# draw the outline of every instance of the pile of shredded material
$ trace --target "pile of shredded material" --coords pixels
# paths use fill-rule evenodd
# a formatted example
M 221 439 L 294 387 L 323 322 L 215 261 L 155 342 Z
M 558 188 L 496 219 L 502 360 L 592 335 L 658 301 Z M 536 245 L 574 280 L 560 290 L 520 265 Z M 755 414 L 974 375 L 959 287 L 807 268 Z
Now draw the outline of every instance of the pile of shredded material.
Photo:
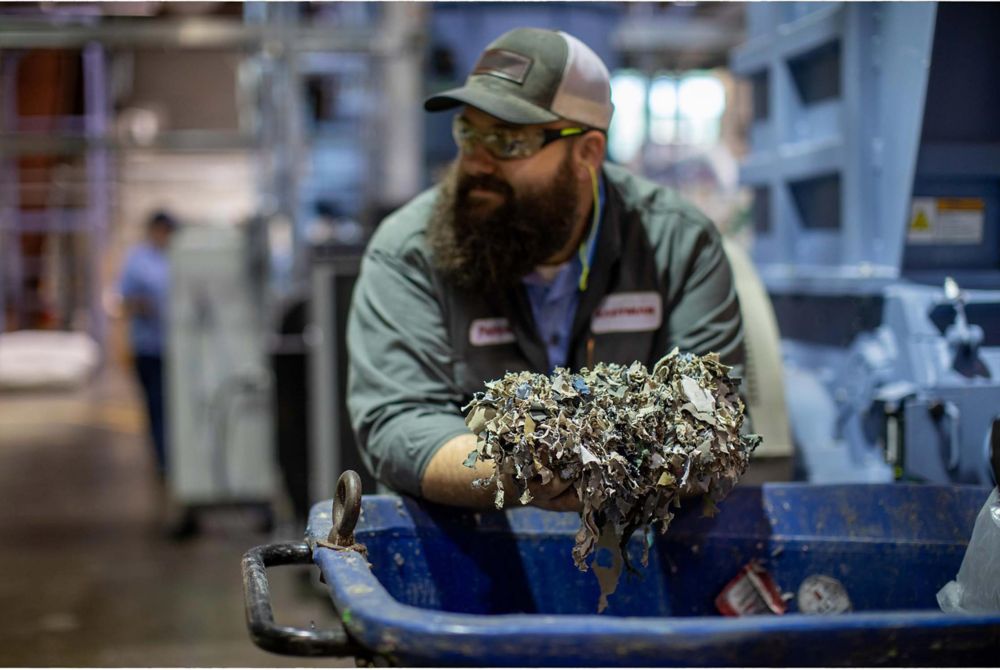
M 599 364 L 576 374 L 558 367 L 551 377 L 527 372 L 512 373 L 492 382 L 465 407 L 467 425 L 478 436 L 477 447 L 464 463 L 472 468 L 478 460 L 495 462 L 493 476 L 475 481 L 477 488 L 496 487 L 496 507 L 503 507 L 506 488 L 513 484 L 522 504 L 532 501 L 528 481 L 548 484 L 556 475 L 572 484 L 584 508 L 572 555 L 578 569 L 588 570 L 587 560 L 599 547 L 611 550 L 611 566 L 591 565 L 602 588 L 598 611 L 603 611 L 628 559 L 625 547 L 635 530 L 644 530 L 642 565 L 647 565 L 655 525 L 665 533 L 684 494 L 702 493 L 705 513 L 711 515 L 743 474 L 761 437 L 741 434 L 745 407 L 738 393 L 739 381 L 715 355 L 679 354 L 676 349 L 656 364 L 651 373 L 638 361 L 630 366 Z

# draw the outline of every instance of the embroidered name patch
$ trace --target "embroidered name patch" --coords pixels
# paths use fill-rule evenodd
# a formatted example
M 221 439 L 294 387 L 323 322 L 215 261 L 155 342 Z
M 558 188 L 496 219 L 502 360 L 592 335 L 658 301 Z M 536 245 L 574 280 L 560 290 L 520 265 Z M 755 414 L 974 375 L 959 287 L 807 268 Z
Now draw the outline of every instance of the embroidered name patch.
M 474 346 L 489 346 L 509 343 L 517 341 L 507 318 L 487 318 L 474 320 L 470 325 L 469 336 L 469 342 Z
M 594 314 L 591 323 L 592 332 L 596 334 L 618 332 L 637 332 L 655 330 L 662 324 L 662 299 L 658 292 L 651 291 L 647 292 L 633 292 L 612 294 L 605 297 Z

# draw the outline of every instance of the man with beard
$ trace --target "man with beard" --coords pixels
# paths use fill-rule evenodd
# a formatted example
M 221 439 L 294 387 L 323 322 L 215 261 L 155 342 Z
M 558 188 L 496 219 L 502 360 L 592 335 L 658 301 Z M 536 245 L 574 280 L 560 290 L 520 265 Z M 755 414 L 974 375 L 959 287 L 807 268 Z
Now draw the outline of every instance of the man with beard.
M 462 465 L 477 441 L 465 424 L 460 408 L 488 381 L 520 369 L 549 373 L 557 366 L 579 369 L 597 362 L 652 365 L 674 347 L 700 354 L 718 352 L 724 364 L 739 366 L 743 363 L 743 331 L 732 276 L 717 232 L 709 220 L 670 191 L 604 162 L 607 132 L 612 113 L 609 72 L 599 57 L 579 40 L 563 32 L 524 28 L 505 33 L 486 48 L 464 86 L 428 98 L 424 108 L 433 112 L 460 107 L 452 127 L 460 153 L 441 182 L 384 220 L 366 250 L 348 322 L 349 374 L 348 407 L 366 465 L 380 481 L 394 489 L 442 503 L 473 507 L 490 507 L 494 492 L 474 489 L 471 481 L 489 475 L 492 463 L 479 462 L 474 469 Z M 558 480 L 532 487 L 535 506 L 562 511 L 580 508 L 570 482 Z

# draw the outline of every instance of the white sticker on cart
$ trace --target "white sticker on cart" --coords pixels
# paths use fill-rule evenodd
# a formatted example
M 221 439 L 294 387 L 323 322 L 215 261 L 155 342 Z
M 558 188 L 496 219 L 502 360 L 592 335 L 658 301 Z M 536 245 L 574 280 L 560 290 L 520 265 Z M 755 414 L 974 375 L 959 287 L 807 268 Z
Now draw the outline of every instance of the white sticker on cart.
M 596 334 L 619 332 L 637 332 L 655 330 L 662 324 L 662 297 L 657 291 L 647 292 L 628 292 L 611 294 L 605 297 L 594 314 L 591 324 L 592 332 Z
M 952 244 L 973 245 L 982 243 L 985 220 L 985 201 L 980 198 L 964 198 L 960 197 L 942 198 L 919 197 L 912 200 L 911 215 L 907 233 L 907 242 L 913 244 Z
M 515 336 L 507 318 L 487 318 L 485 319 L 476 319 L 471 323 L 469 333 L 469 342 L 474 346 L 489 346 L 516 342 Z
M 797 595 L 797 604 L 800 612 L 806 614 L 837 614 L 852 611 L 852 605 L 846 590 L 840 581 L 827 575 L 810 575 L 803 580 L 799 587 Z

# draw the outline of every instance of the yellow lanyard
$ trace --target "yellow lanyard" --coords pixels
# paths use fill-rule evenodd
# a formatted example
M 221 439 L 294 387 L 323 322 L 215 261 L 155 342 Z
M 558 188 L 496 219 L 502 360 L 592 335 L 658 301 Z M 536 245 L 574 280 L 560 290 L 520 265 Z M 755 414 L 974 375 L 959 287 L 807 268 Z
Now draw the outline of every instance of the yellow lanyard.
M 593 168 L 588 166 L 591 176 L 593 191 L 593 214 L 591 228 L 588 236 L 581 244 L 579 250 L 579 256 L 582 265 L 582 269 L 578 287 L 581 292 L 587 291 L 590 269 L 590 253 L 598 227 L 598 222 L 600 215 L 601 206 L 599 188 L 596 173 Z

